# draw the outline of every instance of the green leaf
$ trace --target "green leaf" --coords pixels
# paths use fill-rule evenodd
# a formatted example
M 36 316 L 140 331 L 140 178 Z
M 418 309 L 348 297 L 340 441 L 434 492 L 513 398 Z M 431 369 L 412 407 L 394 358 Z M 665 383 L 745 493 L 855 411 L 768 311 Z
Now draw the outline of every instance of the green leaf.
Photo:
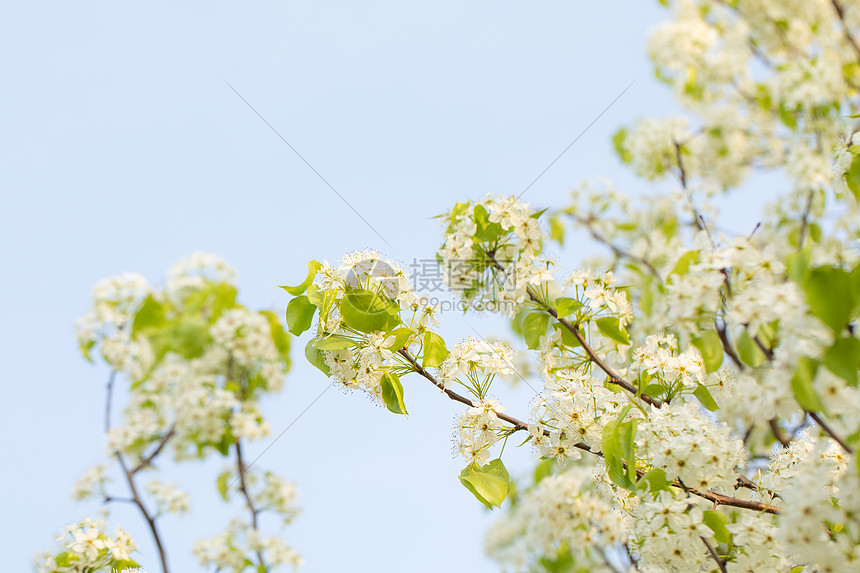
M 209 315 L 209 320 L 214 323 L 224 312 L 237 306 L 236 300 L 238 292 L 235 286 L 228 283 L 219 283 L 212 288 L 212 300 Z
M 335 334 L 316 339 L 313 342 L 314 347 L 320 350 L 344 350 L 357 345 L 356 341 L 346 336 Z
M 174 323 L 169 333 L 169 345 L 167 349 L 172 350 L 187 359 L 197 358 L 203 354 L 211 339 L 209 332 L 209 326 L 203 318 L 196 316 L 188 316 Z
M 566 347 L 571 348 L 576 347 L 581 345 L 576 337 L 569 329 L 559 322 L 554 322 L 552 326 L 556 329 L 561 333 L 562 342 Z
M 625 143 L 627 132 L 626 128 L 620 128 L 612 137 L 613 146 L 619 158 L 623 163 L 628 164 L 632 163 L 633 159 L 632 153 L 626 148 Z
M 855 156 L 849 168 L 845 174 L 845 178 L 847 186 L 854 196 L 857 201 L 860 201 L 860 161 L 857 160 L 859 156 Z
M 68 567 L 81 558 L 77 554 L 67 551 L 65 551 L 60 553 L 55 556 L 55 561 L 58 567 Z
M 804 284 L 807 300 L 811 311 L 826 324 L 837 334 L 841 333 L 847 325 L 858 302 L 858 293 L 850 274 L 843 269 L 829 266 L 814 268 L 809 274 Z
M 286 320 L 288 327 L 290 333 L 297 336 L 309 329 L 311 327 L 316 308 L 309 300 L 307 296 L 301 295 L 291 300 L 288 305 L 286 311 Z
M 474 210 L 474 218 L 476 225 L 475 237 L 477 241 L 484 242 L 493 242 L 505 232 L 499 223 L 490 223 L 489 216 L 485 208 L 481 205 L 475 205 Z
M 296 286 L 279 286 L 293 296 L 301 296 L 312 282 L 317 272 L 322 266 L 320 262 L 313 260 L 308 263 L 308 274 L 305 280 L 300 284 Z
M 534 312 L 526 315 L 523 320 L 522 327 L 522 335 L 529 349 L 537 349 L 539 345 L 539 340 L 546 332 L 549 321 L 550 315 L 544 312 Z
M 602 317 L 595 320 L 598 329 L 603 335 L 620 344 L 625 345 L 629 345 L 630 343 L 628 335 L 625 329 L 621 328 L 617 317 Z
M 693 393 L 703 407 L 710 411 L 715 411 L 720 408 L 710 393 L 707 387 L 701 384 L 698 384 L 696 389 Z
M 396 303 L 381 294 L 362 289 L 355 289 L 346 293 L 340 303 L 340 312 L 345 324 L 358 331 L 368 333 L 387 329 L 397 324 L 400 318 L 394 315 L 399 310 Z
M 704 510 L 703 522 L 714 532 L 714 537 L 717 542 L 728 544 L 732 542 L 731 534 L 727 528 L 728 520 L 727 516 L 721 512 L 716 510 Z
M 550 232 L 550 238 L 556 241 L 562 246 L 564 242 L 565 231 L 563 223 L 562 223 L 555 214 L 549 218 Z
M 561 297 L 554 300 L 553 306 L 556 311 L 559 318 L 565 317 L 571 314 L 583 306 L 583 305 L 580 301 L 566 297 Z
M 757 367 L 765 361 L 766 357 L 762 351 L 749 334 L 745 328 L 739 336 L 736 344 L 739 358 L 745 364 L 753 368 Z
M 708 330 L 693 338 L 692 343 L 700 352 L 703 358 L 704 364 L 707 372 L 710 373 L 718 370 L 723 361 L 724 355 L 722 343 L 720 338 L 717 332 L 713 330 Z
M 140 308 L 135 315 L 132 327 L 132 337 L 147 329 L 158 329 L 166 323 L 164 305 L 149 294 L 144 300 Z
M 95 346 L 95 340 L 88 340 L 87 342 L 81 343 L 79 347 L 81 352 L 83 356 L 88 362 L 92 363 L 94 362 L 90 354 L 90 350 Z
M 675 274 L 681 276 L 686 275 L 691 265 L 700 261 L 700 252 L 695 250 L 687 252 L 679 258 L 670 274 L 670 275 Z
M 403 399 L 403 389 L 400 381 L 397 375 L 388 370 L 383 376 L 381 380 L 382 396 L 385 404 L 389 411 L 399 414 L 407 415 L 407 413 Z
M 786 269 L 788 278 L 802 287 L 808 275 L 811 257 L 808 247 L 787 256 L 786 261 Z
M 388 349 L 396 352 L 404 347 L 408 339 L 409 339 L 416 333 L 407 327 L 400 327 L 388 333 L 388 336 L 393 336 L 394 338 L 387 347 Z
M 123 560 L 112 560 L 111 565 L 111 571 L 123 572 L 129 570 L 140 568 L 140 564 L 133 560 L 129 559 Z
M 637 420 L 622 421 L 626 416 L 630 409 L 629 405 L 623 408 L 616 420 L 610 422 L 604 427 L 602 437 L 602 447 L 609 477 L 617 485 L 626 489 L 635 490 L 636 484 L 634 441 L 635 437 Z
M 824 357 L 824 364 L 830 371 L 844 379 L 853 387 L 858 386 L 858 369 L 860 369 L 860 340 L 852 337 L 838 339 L 831 348 L 828 349 Z
M 232 472 L 226 471 L 218 475 L 216 482 L 217 488 L 221 496 L 224 501 L 229 501 L 228 489 L 229 485 L 229 478 Z
M 448 353 L 444 339 L 439 335 L 430 331 L 426 331 L 424 337 L 424 344 L 422 360 L 422 368 L 435 367 L 441 365 Z
M 323 372 L 326 376 L 330 376 L 330 370 L 326 362 L 323 352 L 314 346 L 315 339 L 310 339 L 305 347 L 305 356 L 310 363 Z
M 553 471 L 558 464 L 554 458 L 543 460 L 536 465 L 534 473 L 534 483 L 536 484 L 546 477 L 552 475 Z
M 798 404 L 806 410 L 812 412 L 820 412 L 824 411 L 824 406 L 815 391 L 812 384 L 819 365 L 817 360 L 802 355 L 799 359 L 794 375 L 791 382 L 792 389 Z
M 655 495 L 660 491 L 671 491 L 670 484 L 666 476 L 665 471 L 661 468 L 653 468 L 644 474 L 639 480 L 637 487 L 641 489 L 647 486 L 649 491 Z
M 490 509 L 494 506 L 500 507 L 510 491 L 510 482 L 509 475 L 501 460 L 495 459 L 483 466 L 473 463 L 466 467 L 460 474 L 459 478 L 462 484 L 480 501 Z
M 791 573 L 801 573 L 804 571 L 805 567 L 804 565 L 799 565 L 794 567 L 788 572 Z

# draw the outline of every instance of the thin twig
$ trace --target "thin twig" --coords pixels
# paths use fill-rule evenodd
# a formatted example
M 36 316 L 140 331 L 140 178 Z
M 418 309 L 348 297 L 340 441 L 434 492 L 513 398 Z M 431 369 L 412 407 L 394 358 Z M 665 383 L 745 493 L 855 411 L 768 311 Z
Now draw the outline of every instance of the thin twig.
M 171 426 L 168 432 L 164 434 L 154 450 L 147 456 L 143 457 L 137 465 L 131 470 L 132 474 L 136 474 L 145 467 L 150 466 L 155 457 L 161 452 L 167 443 L 173 436 L 175 433 L 175 426 Z
M 133 474 L 130 471 L 121 453 L 117 451 L 115 455 L 126 478 L 132 497 L 133 502 L 138 508 L 148 525 L 159 553 L 163 573 L 169 573 L 165 550 L 155 522 L 155 517 L 149 512 L 138 493 Z
M 724 560 L 720 558 L 713 546 L 704 536 L 699 536 L 707 548 L 709 552 L 712 557 L 716 562 L 719 568 L 722 573 L 727 573 L 727 572 Z
M 654 276 L 662 283 L 663 280 L 656 268 L 646 259 L 632 254 L 626 251 L 614 244 L 597 232 L 589 221 L 572 213 L 567 214 L 579 224 L 587 228 L 593 239 L 609 248 L 615 254 L 617 258 L 624 258 L 643 265 Z
M 543 305 L 535 294 L 528 288 L 528 293 L 531 300 L 541 305 L 543 309 L 557 320 L 570 332 L 574 335 L 592 362 L 598 366 L 609 378 L 609 382 L 619 386 L 628 392 L 648 403 L 659 408 L 662 404 L 662 402 L 645 394 L 640 394 L 634 386 L 622 378 L 597 355 L 585 339 L 579 326 L 572 324 L 564 318 L 559 317 L 557 311 L 551 307 Z
M 835 441 L 849 454 L 853 454 L 853 450 L 837 435 L 821 417 L 817 412 L 807 412 L 808 415 Z
M 117 459 L 119 464 L 128 484 L 131 495 L 130 502 L 137 506 L 148 525 L 152 536 L 158 550 L 163 573 L 169 573 L 169 568 L 167 562 L 166 554 L 155 520 L 156 518 L 149 512 L 138 493 L 134 478 L 134 472 L 129 470 L 128 466 L 121 452 L 117 451 L 113 453 Z M 108 433 L 111 427 L 111 410 L 113 387 L 116 375 L 116 370 L 111 372 L 107 385 L 105 413 L 105 432 Z M 107 496 L 104 502 L 119 501 L 129 501 Z
M 256 507 L 248 489 L 245 477 L 245 466 L 242 452 L 241 439 L 237 438 L 235 444 L 236 458 L 240 484 L 239 488 L 245 499 L 251 515 L 251 524 L 254 530 L 258 530 L 258 515 L 260 511 Z M 261 566 L 266 567 L 261 550 L 255 552 Z
M 832 0 L 832 4 L 842 25 L 843 32 L 846 39 L 854 50 L 858 57 L 858 61 L 860 61 L 860 46 L 857 41 L 851 33 L 845 18 L 844 9 L 838 0 Z

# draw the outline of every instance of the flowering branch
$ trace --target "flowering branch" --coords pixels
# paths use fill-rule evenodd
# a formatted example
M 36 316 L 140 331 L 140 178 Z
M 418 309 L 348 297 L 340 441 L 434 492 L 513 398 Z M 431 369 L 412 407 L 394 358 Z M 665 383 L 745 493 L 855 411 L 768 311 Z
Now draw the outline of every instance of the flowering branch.
M 235 448 L 237 464 L 237 470 L 239 474 L 239 488 L 245 499 L 246 503 L 251 515 L 251 524 L 254 530 L 258 530 L 258 515 L 260 510 L 256 508 L 247 486 L 245 475 L 247 468 L 244 463 L 241 443 L 241 439 L 237 438 L 235 444 Z M 266 566 L 263 557 L 262 552 L 259 548 L 255 550 L 260 565 L 265 568 Z
M 649 404 L 659 408 L 662 404 L 662 402 L 647 395 L 639 393 L 635 387 L 612 370 L 594 351 L 586 341 L 578 325 L 574 325 L 565 319 L 560 317 L 555 309 L 541 302 L 530 287 L 527 290 L 530 300 L 538 304 L 569 331 L 574 335 L 592 362 L 598 366 L 609 378 L 609 382 L 615 384 Z
M 134 479 L 134 475 L 141 468 L 137 467 L 130 470 L 121 452 L 118 450 L 114 453 L 128 484 L 131 495 L 130 501 L 137 506 L 148 525 L 152 536 L 158 550 L 163 573 L 169 573 L 165 550 L 153 515 L 148 511 L 139 494 Z M 107 434 L 111 426 L 110 419 L 113 385 L 115 380 L 116 370 L 112 370 L 107 385 L 105 415 L 105 429 Z M 129 500 L 110 497 L 106 497 L 105 502 L 120 501 L 127 501 Z M 164 444 L 161 444 L 149 458 L 149 462 L 160 451 Z
M 781 513 L 779 508 L 760 502 L 735 498 L 710 491 L 701 491 L 697 489 L 684 487 L 678 480 L 670 485 L 681 487 L 690 493 L 712 502 L 716 505 L 724 505 L 773 514 Z M 451 399 L 471 407 L 477 407 L 471 400 L 445 387 L 443 383 L 438 380 L 418 363 L 414 356 L 410 354 L 406 348 L 402 348 L 397 352 L 411 365 L 415 372 L 419 374 L 432 383 L 441 390 Z M 523 430 L 528 431 L 528 424 L 516 418 L 500 412 L 496 412 L 498 418 L 507 422 L 512 425 L 515 431 Z M 603 453 L 592 450 L 587 444 L 578 443 L 573 445 L 578 449 L 600 457 L 604 457 Z M 739 476 L 737 486 L 753 489 L 758 489 L 752 481 Z M 641 478 L 646 472 L 638 467 L 636 471 L 637 477 Z M 548 431 L 544 429 L 544 435 L 549 435 Z

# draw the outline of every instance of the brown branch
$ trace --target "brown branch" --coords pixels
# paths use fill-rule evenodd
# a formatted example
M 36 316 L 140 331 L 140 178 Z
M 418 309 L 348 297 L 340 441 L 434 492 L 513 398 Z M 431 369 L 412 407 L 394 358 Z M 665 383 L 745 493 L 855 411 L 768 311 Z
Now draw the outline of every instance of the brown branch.
M 727 573 L 727 572 L 724 560 L 720 558 L 713 546 L 704 536 L 700 536 L 700 538 L 707 548 L 711 556 L 716 562 L 719 568 L 722 573 Z
M 148 525 L 159 554 L 163 573 L 169 573 L 165 551 L 155 521 L 156 518 L 149 512 L 138 493 L 133 475 L 129 469 L 121 453 L 117 451 L 115 455 L 126 478 L 132 497 L 132 501 L 138 508 Z
M 807 413 L 821 428 L 849 454 L 853 454 L 853 450 L 828 426 L 817 412 L 811 412 L 807 411 Z
M 598 366 L 609 378 L 609 382 L 619 386 L 628 392 L 648 403 L 659 408 L 662 404 L 662 402 L 647 395 L 638 393 L 637 389 L 627 381 L 622 378 L 609 367 L 594 351 L 587 342 L 578 325 L 574 325 L 565 319 L 558 316 L 557 311 L 549 306 L 543 305 L 529 287 L 528 293 L 531 300 L 541 305 L 545 311 L 552 316 L 570 332 L 574 335 L 592 362 Z
M 236 438 L 235 447 L 237 462 L 237 469 L 239 473 L 240 490 L 244 497 L 251 515 L 251 523 L 254 530 L 258 530 L 258 515 L 261 511 L 256 508 L 246 484 L 245 475 L 247 469 L 244 463 L 241 442 L 241 438 Z M 261 566 L 266 567 L 261 550 L 257 549 L 255 552 Z
M 789 447 L 791 442 L 792 441 L 785 437 L 781 429 L 778 424 L 778 420 L 775 418 L 771 418 L 768 422 L 770 428 L 775 437 L 780 443 L 784 447 Z
M 166 553 L 157 527 L 155 521 L 156 518 L 149 512 L 138 493 L 136 485 L 134 481 L 134 473 L 129 470 L 125 460 L 119 450 L 113 453 L 117 459 L 128 484 L 131 494 L 130 502 L 137 506 L 148 525 L 152 536 L 158 550 L 163 573 L 169 573 L 169 568 L 167 562 Z M 105 433 L 109 433 L 111 426 L 111 417 L 112 391 L 117 371 L 113 370 L 110 375 L 107 385 L 105 413 Z M 105 502 L 118 501 L 129 501 L 116 499 L 109 496 L 105 498 Z
M 159 455 L 167 443 L 175 434 L 175 426 L 171 426 L 168 432 L 164 434 L 154 450 L 147 456 L 143 457 L 140 461 L 131 471 L 132 474 L 135 474 L 144 468 L 151 465 L 154 458 Z
M 671 483 L 676 487 L 683 487 L 687 491 L 697 496 L 710 501 L 717 505 L 724 505 L 775 514 L 780 512 L 779 508 L 759 502 L 739 499 L 709 491 L 702 492 L 694 488 L 686 488 L 678 480 Z M 478 407 L 473 401 L 445 387 L 443 383 L 438 380 L 431 374 L 425 370 L 409 352 L 406 348 L 402 348 L 396 352 L 405 359 L 412 367 L 414 371 L 432 383 L 446 394 L 450 399 L 471 407 Z M 528 424 L 514 417 L 500 412 L 496 412 L 497 417 L 512 425 L 515 431 L 528 431 Z M 603 453 L 591 449 L 587 444 L 578 443 L 573 446 L 591 454 L 603 458 Z M 753 489 L 758 489 L 753 482 L 742 476 L 738 478 L 738 487 L 749 487 Z M 646 472 L 642 469 L 636 469 L 637 477 L 641 478 Z M 544 429 L 543 434 L 549 436 L 550 432 Z
M 609 248 L 615 254 L 617 258 L 625 258 L 634 262 L 644 265 L 650 273 L 658 279 L 662 284 L 663 280 L 656 268 L 650 262 L 644 258 L 633 255 L 617 246 L 601 235 L 593 228 L 590 222 L 572 213 L 567 214 L 578 223 L 587 228 L 593 239 Z
M 832 0 L 832 4 L 842 25 L 843 32 L 846 39 L 854 50 L 858 57 L 858 61 L 860 61 L 860 46 L 850 31 L 845 18 L 844 9 L 838 0 Z

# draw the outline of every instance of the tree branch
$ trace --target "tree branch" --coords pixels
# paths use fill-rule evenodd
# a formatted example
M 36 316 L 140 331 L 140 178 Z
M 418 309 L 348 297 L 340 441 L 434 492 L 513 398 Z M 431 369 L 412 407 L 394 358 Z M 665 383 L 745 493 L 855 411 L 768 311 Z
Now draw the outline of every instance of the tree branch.
M 114 455 L 117 459 L 128 484 L 131 495 L 130 502 L 137 506 L 148 525 L 152 536 L 158 550 L 163 573 L 169 573 L 169 569 L 165 551 L 158 529 L 155 522 L 155 517 L 149 512 L 138 493 L 134 478 L 134 471 L 130 471 L 120 451 L 115 451 Z M 111 411 L 113 387 L 117 371 L 112 370 L 107 384 L 105 414 L 105 434 L 111 430 Z M 104 501 L 108 503 L 112 501 L 130 501 L 125 499 L 112 498 L 108 496 Z
M 811 412 L 807 411 L 808 415 L 835 441 L 849 454 L 853 454 L 853 450 L 828 426 L 817 412 Z
M 715 560 L 719 568 L 722 573 L 727 573 L 727 572 L 724 560 L 720 558 L 713 546 L 704 536 L 700 536 L 700 538 L 704 543 L 713 559 Z
M 697 496 L 710 501 L 717 505 L 723 505 L 775 514 L 780 512 L 779 508 L 760 502 L 739 499 L 709 491 L 702 492 L 694 488 L 684 488 L 685 490 Z M 396 352 L 405 359 L 413 367 L 414 371 L 432 383 L 441 390 L 451 399 L 471 407 L 478 407 L 471 400 L 451 390 L 445 388 L 443 383 L 438 380 L 431 374 L 425 370 L 409 352 L 406 348 L 402 348 Z M 500 412 L 496 412 L 497 417 L 512 425 L 515 431 L 528 431 L 528 424 L 514 417 Z M 594 451 L 587 444 L 578 443 L 573 446 L 598 457 L 604 457 L 602 452 Z M 753 482 L 742 476 L 738 478 L 738 487 L 749 487 L 753 489 L 758 489 Z M 636 472 L 638 477 L 645 475 L 646 471 L 637 468 Z M 675 487 L 684 487 L 681 483 L 677 481 L 672 483 Z M 551 435 L 548 431 L 544 430 L 544 435 Z
M 171 426 L 169 430 L 161 439 L 153 452 L 147 456 L 143 457 L 135 467 L 131 469 L 131 473 L 135 474 L 144 468 L 151 465 L 153 460 L 163 449 L 167 443 L 173 436 L 175 433 L 175 426 Z
M 600 368 L 609 378 L 610 382 L 619 386 L 628 392 L 648 403 L 659 408 L 662 406 L 662 402 L 647 395 L 643 394 L 639 394 L 636 388 L 613 371 L 594 351 L 585 339 L 578 325 L 574 325 L 565 319 L 559 317 L 557 311 L 551 307 L 543 305 L 529 287 L 528 293 L 531 300 L 541 305 L 547 313 L 548 313 L 573 334 L 588 356 L 590 360 Z
M 860 46 L 850 31 L 845 18 L 844 9 L 838 0 L 832 0 L 832 4 L 841 23 L 844 35 L 846 39 L 858 56 L 858 61 L 860 61 Z

